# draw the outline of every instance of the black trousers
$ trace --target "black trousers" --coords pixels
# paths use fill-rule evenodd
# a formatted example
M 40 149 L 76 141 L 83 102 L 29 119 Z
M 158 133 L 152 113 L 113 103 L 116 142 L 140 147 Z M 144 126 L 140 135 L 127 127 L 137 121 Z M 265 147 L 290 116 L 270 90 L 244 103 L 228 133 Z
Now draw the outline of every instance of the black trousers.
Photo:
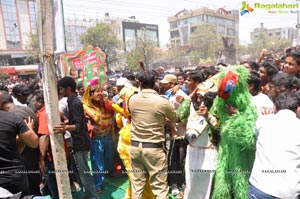
M 18 178 L 13 180 L 12 182 L 3 184 L 4 185 L 0 185 L 2 188 L 6 189 L 13 194 L 18 194 L 16 193 L 22 192 L 22 197 L 27 196 L 25 195 L 30 195 L 30 189 L 27 175 L 25 174 L 22 175 L 22 176 Z
M 170 147 L 168 155 L 168 181 L 169 185 L 175 184 L 179 187 L 181 187 L 185 182 L 184 168 L 185 164 L 185 158 L 186 154 L 187 144 L 185 140 L 171 140 Z

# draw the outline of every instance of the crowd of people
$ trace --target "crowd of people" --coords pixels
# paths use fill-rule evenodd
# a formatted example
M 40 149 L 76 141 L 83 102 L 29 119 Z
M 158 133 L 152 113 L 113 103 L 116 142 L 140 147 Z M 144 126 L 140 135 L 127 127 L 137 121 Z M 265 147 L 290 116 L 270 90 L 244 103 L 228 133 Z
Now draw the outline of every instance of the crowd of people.
M 300 52 L 299 48 L 289 48 L 280 56 L 271 56 L 264 49 L 256 61 L 243 61 L 237 66 L 227 65 L 223 63 L 208 67 L 198 67 L 193 70 L 185 71 L 180 67 L 176 68 L 174 73 L 166 73 L 161 65 L 156 71 L 143 69 L 136 75 L 127 71 L 115 81 L 110 80 L 102 86 L 98 78 L 92 79 L 85 88 L 83 83 L 67 76 L 57 80 L 57 86 L 61 124 L 56 124 L 50 132 L 41 81 L 32 79 L 28 81 L 10 82 L 1 82 L 0 95 L 0 186 L 13 194 L 38 196 L 49 194 L 54 199 L 59 197 L 49 135 L 51 131 L 64 134 L 66 157 L 68 165 L 71 190 L 75 192 L 81 189 L 84 193 L 84 198 L 95 199 L 100 198 L 104 188 L 104 179 L 108 176 L 112 177 L 126 174 L 131 182 L 123 199 L 140 199 L 145 198 L 168 199 L 170 194 L 177 198 L 193 199 L 198 198 L 209 199 L 234 198 L 238 199 L 275 198 L 283 198 L 292 199 L 300 197 L 300 113 Z M 39 187 L 42 182 L 47 186 Z M 91 161 L 91 169 L 87 163 Z

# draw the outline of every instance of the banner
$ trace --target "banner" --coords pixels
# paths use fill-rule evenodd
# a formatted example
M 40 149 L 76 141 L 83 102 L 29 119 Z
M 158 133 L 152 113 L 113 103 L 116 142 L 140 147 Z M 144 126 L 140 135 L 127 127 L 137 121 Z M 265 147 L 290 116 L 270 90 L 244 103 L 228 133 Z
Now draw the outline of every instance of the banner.
M 59 53 L 66 52 L 65 45 L 66 47 L 65 38 L 64 26 L 63 7 L 62 0 L 54 0 L 53 3 L 53 22 L 54 20 L 53 29 L 53 33 L 55 36 L 55 53 Z
M 75 79 L 77 83 L 79 82 L 83 82 L 84 86 L 88 85 L 89 81 L 96 77 L 98 77 L 100 80 L 102 86 L 106 84 L 107 82 L 106 70 L 105 65 L 105 61 L 106 57 L 105 53 L 100 50 L 100 48 L 93 48 L 92 46 L 88 46 L 85 50 L 79 50 L 72 54 L 63 54 L 61 57 L 62 62 L 63 66 L 63 71 L 66 76 L 71 76 Z

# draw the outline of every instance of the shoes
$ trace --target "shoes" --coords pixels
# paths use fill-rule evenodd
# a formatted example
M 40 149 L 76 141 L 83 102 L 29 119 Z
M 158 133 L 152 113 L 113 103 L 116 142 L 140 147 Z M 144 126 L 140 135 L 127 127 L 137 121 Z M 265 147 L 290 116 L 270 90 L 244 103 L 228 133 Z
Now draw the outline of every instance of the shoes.
M 175 196 L 179 194 L 179 190 L 176 184 L 173 184 L 171 189 L 171 193 L 174 197 Z
M 181 190 L 177 196 L 176 194 L 176 199 L 182 199 L 184 195 L 184 194 Z
M 79 184 L 77 182 L 73 182 L 72 184 L 71 182 L 71 191 L 72 193 L 80 191 L 80 189 L 81 189 Z
M 98 188 L 97 190 L 96 188 L 96 193 L 102 193 L 103 191 L 103 189 L 102 188 Z

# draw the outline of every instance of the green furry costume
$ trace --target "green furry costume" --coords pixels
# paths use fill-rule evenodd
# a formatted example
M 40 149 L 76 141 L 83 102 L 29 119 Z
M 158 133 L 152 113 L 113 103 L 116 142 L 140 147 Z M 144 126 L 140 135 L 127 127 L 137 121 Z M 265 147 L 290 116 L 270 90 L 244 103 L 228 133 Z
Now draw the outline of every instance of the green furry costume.
M 255 153 L 255 140 L 254 127 L 257 116 L 256 108 L 251 102 L 251 95 L 248 90 L 247 80 L 249 73 L 247 69 L 241 66 L 233 66 L 222 70 L 219 77 L 220 81 L 218 95 L 214 101 L 213 112 L 220 118 L 220 128 L 221 136 L 219 146 L 217 169 L 216 169 L 212 199 L 228 199 L 232 198 L 239 199 L 244 199 L 248 198 L 248 189 L 250 173 L 253 165 Z M 238 77 L 236 83 L 225 98 L 220 95 L 220 88 L 225 82 L 221 80 L 228 75 L 229 71 Z M 226 112 L 226 103 L 231 105 L 237 108 L 238 112 L 231 116 Z M 228 85 L 228 81 L 226 80 L 224 85 Z M 233 82 L 230 80 L 229 84 Z

